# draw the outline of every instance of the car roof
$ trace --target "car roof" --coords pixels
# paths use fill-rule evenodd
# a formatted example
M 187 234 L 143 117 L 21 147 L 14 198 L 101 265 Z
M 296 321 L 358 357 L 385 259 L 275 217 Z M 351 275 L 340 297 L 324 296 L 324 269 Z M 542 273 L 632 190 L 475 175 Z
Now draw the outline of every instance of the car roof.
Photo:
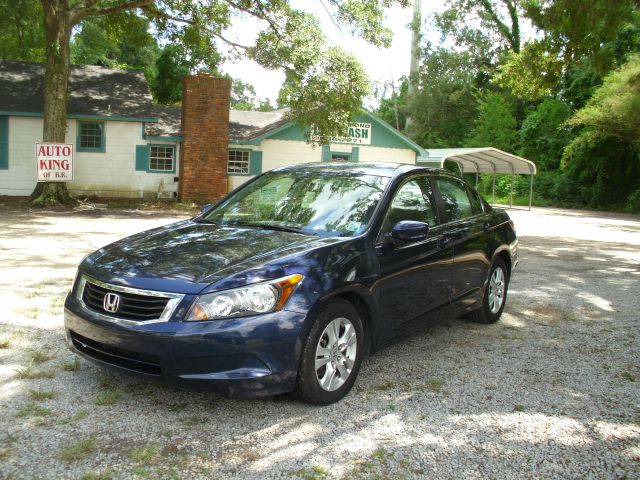
M 308 163 L 291 165 L 274 169 L 274 171 L 307 171 L 322 172 L 349 173 L 365 175 L 373 175 L 389 177 L 394 177 L 408 172 L 417 171 L 437 173 L 450 173 L 444 169 L 425 167 L 415 165 L 395 163 L 371 162 L 319 162 L 317 163 Z

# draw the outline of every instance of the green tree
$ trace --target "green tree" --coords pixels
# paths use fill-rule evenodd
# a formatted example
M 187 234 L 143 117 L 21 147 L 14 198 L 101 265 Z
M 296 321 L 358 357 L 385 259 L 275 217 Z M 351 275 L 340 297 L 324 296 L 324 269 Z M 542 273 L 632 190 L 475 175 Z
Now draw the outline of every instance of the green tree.
M 464 146 L 473 147 L 484 147 L 491 146 L 507 152 L 515 152 L 518 146 L 517 143 L 517 124 L 515 116 L 515 110 L 513 102 L 503 94 L 495 92 L 490 92 L 481 97 L 478 104 L 478 115 L 474 127 Z
M 640 55 L 633 55 L 629 61 L 605 77 L 603 84 L 586 103 L 584 107 L 577 111 L 567 123 L 573 126 L 582 127 L 580 132 L 564 151 L 563 159 L 569 171 L 587 170 L 592 172 L 591 182 L 595 188 L 590 199 L 596 207 L 609 204 L 621 205 L 628 201 L 628 208 L 637 210 L 640 194 Z
M 409 79 L 404 76 L 400 78 L 400 85 L 398 89 L 391 85 L 392 94 L 388 97 L 385 96 L 388 85 L 377 85 L 377 96 L 379 103 L 376 113 L 380 118 L 400 131 L 404 131 L 406 126 L 406 121 L 408 109 L 409 87 Z
M 40 21 L 43 17 L 42 4 L 37 0 L 0 0 L 0 10 L 2 14 L 0 18 L 0 58 L 9 60 L 38 61 L 43 61 L 45 57 L 45 35 Z
M 509 51 L 519 52 L 521 44 L 519 0 L 446 0 L 447 9 L 436 16 L 436 24 L 444 36 L 452 38 L 455 44 L 465 48 L 472 54 L 492 52 L 494 57 L 502 51 Z
M 571 115 L 571 109 L 566 103 L 556 99 L 546 99 L 535 108 L 525 119 L 519 132 L 522 156 L 535 162 L 540 169 L 548 171 L 556 171 L 560 166 L 560 161 L 564 149 L 570 141 L 572 136 L 565 123 Z
M 524 0 L 522 4 L 526 15 L 540 31 L 542 35 L 526 44 L 520 52 L 513 51 L 499 68 L 500 72 L 496 79 L 498 84 L 511 90 L 517 97 L 534 101 L 549 95 L 556 86 L 559 78 L 570 68 L 577 65 L 583 70 L 588 63 L 588 70 L 600 77 L 625 61 L 629 53 L 636 51 L 640 48 L 640 14 L 635 0 L 621 0 L 614 2 L 599 0 L 589 2 L 588 7 L 582 2 L 571 0 Z
M 408 133 L 418 143 L 427 148 L 451 147 L 460 146 L 471 130 L 476 113 L 476 86 L 480 68 L 474 68 L 474 62 L 469 52 L 456 52 L 428 45 L 424 50 L 422 63 L 420 68 L 418 89 L 413 97 L 407 100 L 407 113 L 413 119 Z
M 77 25 L 92 18 L 108 17 L 121 12 L 142 10 L 152 20 L 156 34 L 172 42 L 188 45 L 195 58 L 209 58 L 215 49 L 215 42 L 221 41 L 235 49 L 238 54 L 247 56 L 267 68 L 283 68 L 288 79 L 281 95 L 291 106 L 291 114 L 304 126 L 314 126 L 322 140 L 339 133 L 359 109 L 369 90 L 366 74 L 355 58 L 336 47 L 325 48 L 324 36 L 315 17 L 292 8 L 287 0 L 207 0 L 43 0 L 46 65 L 45 70 L 43 140 L 47 142 L 63 142 L 65 138 L 71 35 Z M 377 46 L 389 46 L 392 33 L 382 25 L 385 9 L 395 3 L 406 6 L 408 0 L 327 0 L 327 8 L 335 21 Z M 236 21 L 241 21 L 249 16 L 263 24 L 254 46 L 225 37 L 225 30 Z M 64 183 L 39 183 L 31 196 L 34 204 L 58 203 L 70 200 Z M 16 13 L 12 3 L 7 6 L 10 15 Z
M 79 26 L 79 30 L 73 37 L 71 44 L 71 62 L 77 64 L 91 64 L 114 68 L 136 68 L 149 71 L 153 68 L 159 49 L 156 40 L 149 31 L 150 21 L 146 18 L 138 15 L 132 11 L 126 11 L 106 17 L 95 17 L 84 20 Z

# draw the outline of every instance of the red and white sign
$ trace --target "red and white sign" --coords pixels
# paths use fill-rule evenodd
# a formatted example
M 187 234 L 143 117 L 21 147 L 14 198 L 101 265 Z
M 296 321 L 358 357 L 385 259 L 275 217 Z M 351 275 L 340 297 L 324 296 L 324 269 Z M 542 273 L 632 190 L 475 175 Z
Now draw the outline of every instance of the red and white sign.
M 73 144 L 41 143 L 36 143 L 36 155 L 37 177 L 38 182 L 69 182 L 73 181 L 73 173 L 74 169 L 73 160 Z

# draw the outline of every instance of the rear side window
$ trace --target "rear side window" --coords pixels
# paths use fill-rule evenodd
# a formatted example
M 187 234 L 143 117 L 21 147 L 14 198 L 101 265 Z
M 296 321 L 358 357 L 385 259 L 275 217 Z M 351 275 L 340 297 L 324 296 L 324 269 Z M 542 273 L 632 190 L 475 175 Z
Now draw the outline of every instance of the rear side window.
M 441 196 L 447 221 L 454 221 L 466 218 L 475 215 L 479 211 L 474 211 L 468 194 L 466 185 L 462 182 L 453 178 L 447 177 L 434 177 Z
M 479 214 L 484 212 L 483 205 L 480 197 L 478 193 L 472 189 L 467 186 L 467 192 L 469 197 L 471 201 L 471 205 L 473 214 Z

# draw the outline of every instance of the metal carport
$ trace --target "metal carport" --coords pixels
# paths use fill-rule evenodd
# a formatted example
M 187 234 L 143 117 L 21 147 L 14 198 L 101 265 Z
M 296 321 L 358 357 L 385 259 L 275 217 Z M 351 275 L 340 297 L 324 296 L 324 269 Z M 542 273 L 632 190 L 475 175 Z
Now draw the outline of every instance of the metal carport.
M 425 149 L 418 159 L 417 164 L 425 166 L 443 167 L 446 160 L 456 163 L 462 173 L 476 173 L 476 187 L 480 173 L 493 173 L 492 198 L 492 203 L 495 203 L 495 174 L 512 174 L 512 181 L 515 174 L 523 174 L 530 175 L 529 210 L 531 209 L 533 190 L 533 177 L 536 173 L 536 165 L 528 160 L 492 147 L 484 148 L 460 148 L 438 149 Z M 510 193 L 510 207 L 513 207 L 513 187 L 511 184 Z

